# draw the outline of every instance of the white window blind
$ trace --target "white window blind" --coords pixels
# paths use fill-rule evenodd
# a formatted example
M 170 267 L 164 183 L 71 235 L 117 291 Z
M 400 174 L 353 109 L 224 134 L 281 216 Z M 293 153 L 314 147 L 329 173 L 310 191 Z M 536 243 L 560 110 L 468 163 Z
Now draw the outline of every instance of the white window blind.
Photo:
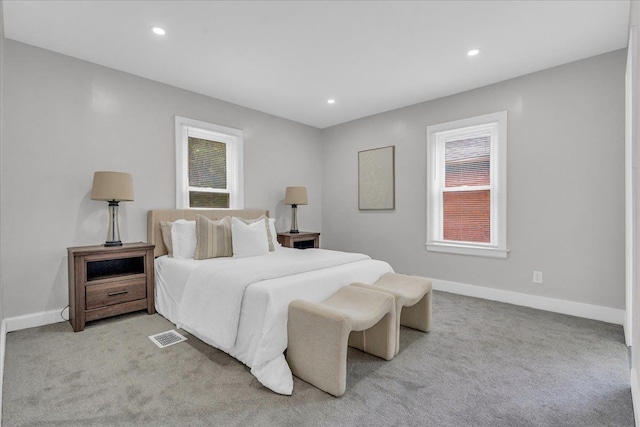
M 442 194 L 443 240 L 448 241 L 489 243 L 491 239 L 491 203 L 490 146 L 491 134 L 484 132 L 465 136 L 456 136 L 444 139 L 444 158 L 437 163 L 444 166 L 439 168 L 442 175 L 438 180 Z
M 189 185 L 189 207 L 214 208 L 229 208 L 229 191 L 227 187 L 227 147 L 225 143 L 202 138 L 188 136 L 188 163 Z

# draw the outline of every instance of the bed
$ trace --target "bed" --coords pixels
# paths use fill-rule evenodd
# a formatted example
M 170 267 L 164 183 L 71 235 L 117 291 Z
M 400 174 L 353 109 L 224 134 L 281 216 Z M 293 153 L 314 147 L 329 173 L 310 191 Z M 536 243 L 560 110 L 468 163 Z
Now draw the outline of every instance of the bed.
M 291 395 L 293 388 L 292 375 L 283 353 L 287 346 L 287 305 L 296 298 L 316 302 L 326 299 L 340 288 L 354 282 L 373 283 L 383 274 L 394 271 L 386 262 L 374 260 L 364 255 L 317 249 L 298 250 L 278 246 L 266 255 L 243 258 L 226 257 L 201 260 L 172 258 L 167 256 L 167 249 L 163 242 L 160 221 L 193 220 L 200 214 L 214 220 L 230 216 L 248 219 L 256 219 L 270 212 L 263 210 L 189 210 L 172 209 L 168 210 L 152 210 L 148 212 L 148 241 L 155 245 L 155 309 L 168 320 L 207 343 L 229 354 L 251 368 L 251 372 L 263 385 L 277 393 Z

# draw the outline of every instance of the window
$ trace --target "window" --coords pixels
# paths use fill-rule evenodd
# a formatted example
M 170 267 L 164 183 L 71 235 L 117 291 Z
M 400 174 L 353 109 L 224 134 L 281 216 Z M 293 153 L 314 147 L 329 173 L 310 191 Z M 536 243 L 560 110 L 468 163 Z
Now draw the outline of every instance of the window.
M 242 157 L 243 151 L 243 133 L 239 130 L 176 116 L 175 120 L 176 132 L 176 208 L 222 208 L 243 209 Z
M 505 111 L 427 127 L 427 250 L 434 251 L 505 258 L 507 254 L 506 239 L 506 189 L 507 112 Z

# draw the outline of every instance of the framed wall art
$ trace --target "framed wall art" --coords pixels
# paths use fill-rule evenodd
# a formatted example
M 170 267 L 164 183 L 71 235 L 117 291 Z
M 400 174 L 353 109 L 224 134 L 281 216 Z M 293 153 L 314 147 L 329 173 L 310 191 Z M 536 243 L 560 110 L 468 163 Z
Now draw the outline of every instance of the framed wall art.
M 358 152 L 358 208 L 361 210 L 384 210 L 395 209 L 395 146 L 388 146 L 379 148 L 361 151 Z

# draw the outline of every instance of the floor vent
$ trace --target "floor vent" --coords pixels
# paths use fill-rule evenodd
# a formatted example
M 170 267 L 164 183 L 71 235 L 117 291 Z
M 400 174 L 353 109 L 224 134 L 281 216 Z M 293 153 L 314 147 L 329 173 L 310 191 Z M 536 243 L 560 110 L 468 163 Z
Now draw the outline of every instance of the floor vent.
M 160 348 L 164 348 L 187 340 L 187 338 L 178 333 L 174 330 L 168 331 L 153 335 L 148 337 Z

